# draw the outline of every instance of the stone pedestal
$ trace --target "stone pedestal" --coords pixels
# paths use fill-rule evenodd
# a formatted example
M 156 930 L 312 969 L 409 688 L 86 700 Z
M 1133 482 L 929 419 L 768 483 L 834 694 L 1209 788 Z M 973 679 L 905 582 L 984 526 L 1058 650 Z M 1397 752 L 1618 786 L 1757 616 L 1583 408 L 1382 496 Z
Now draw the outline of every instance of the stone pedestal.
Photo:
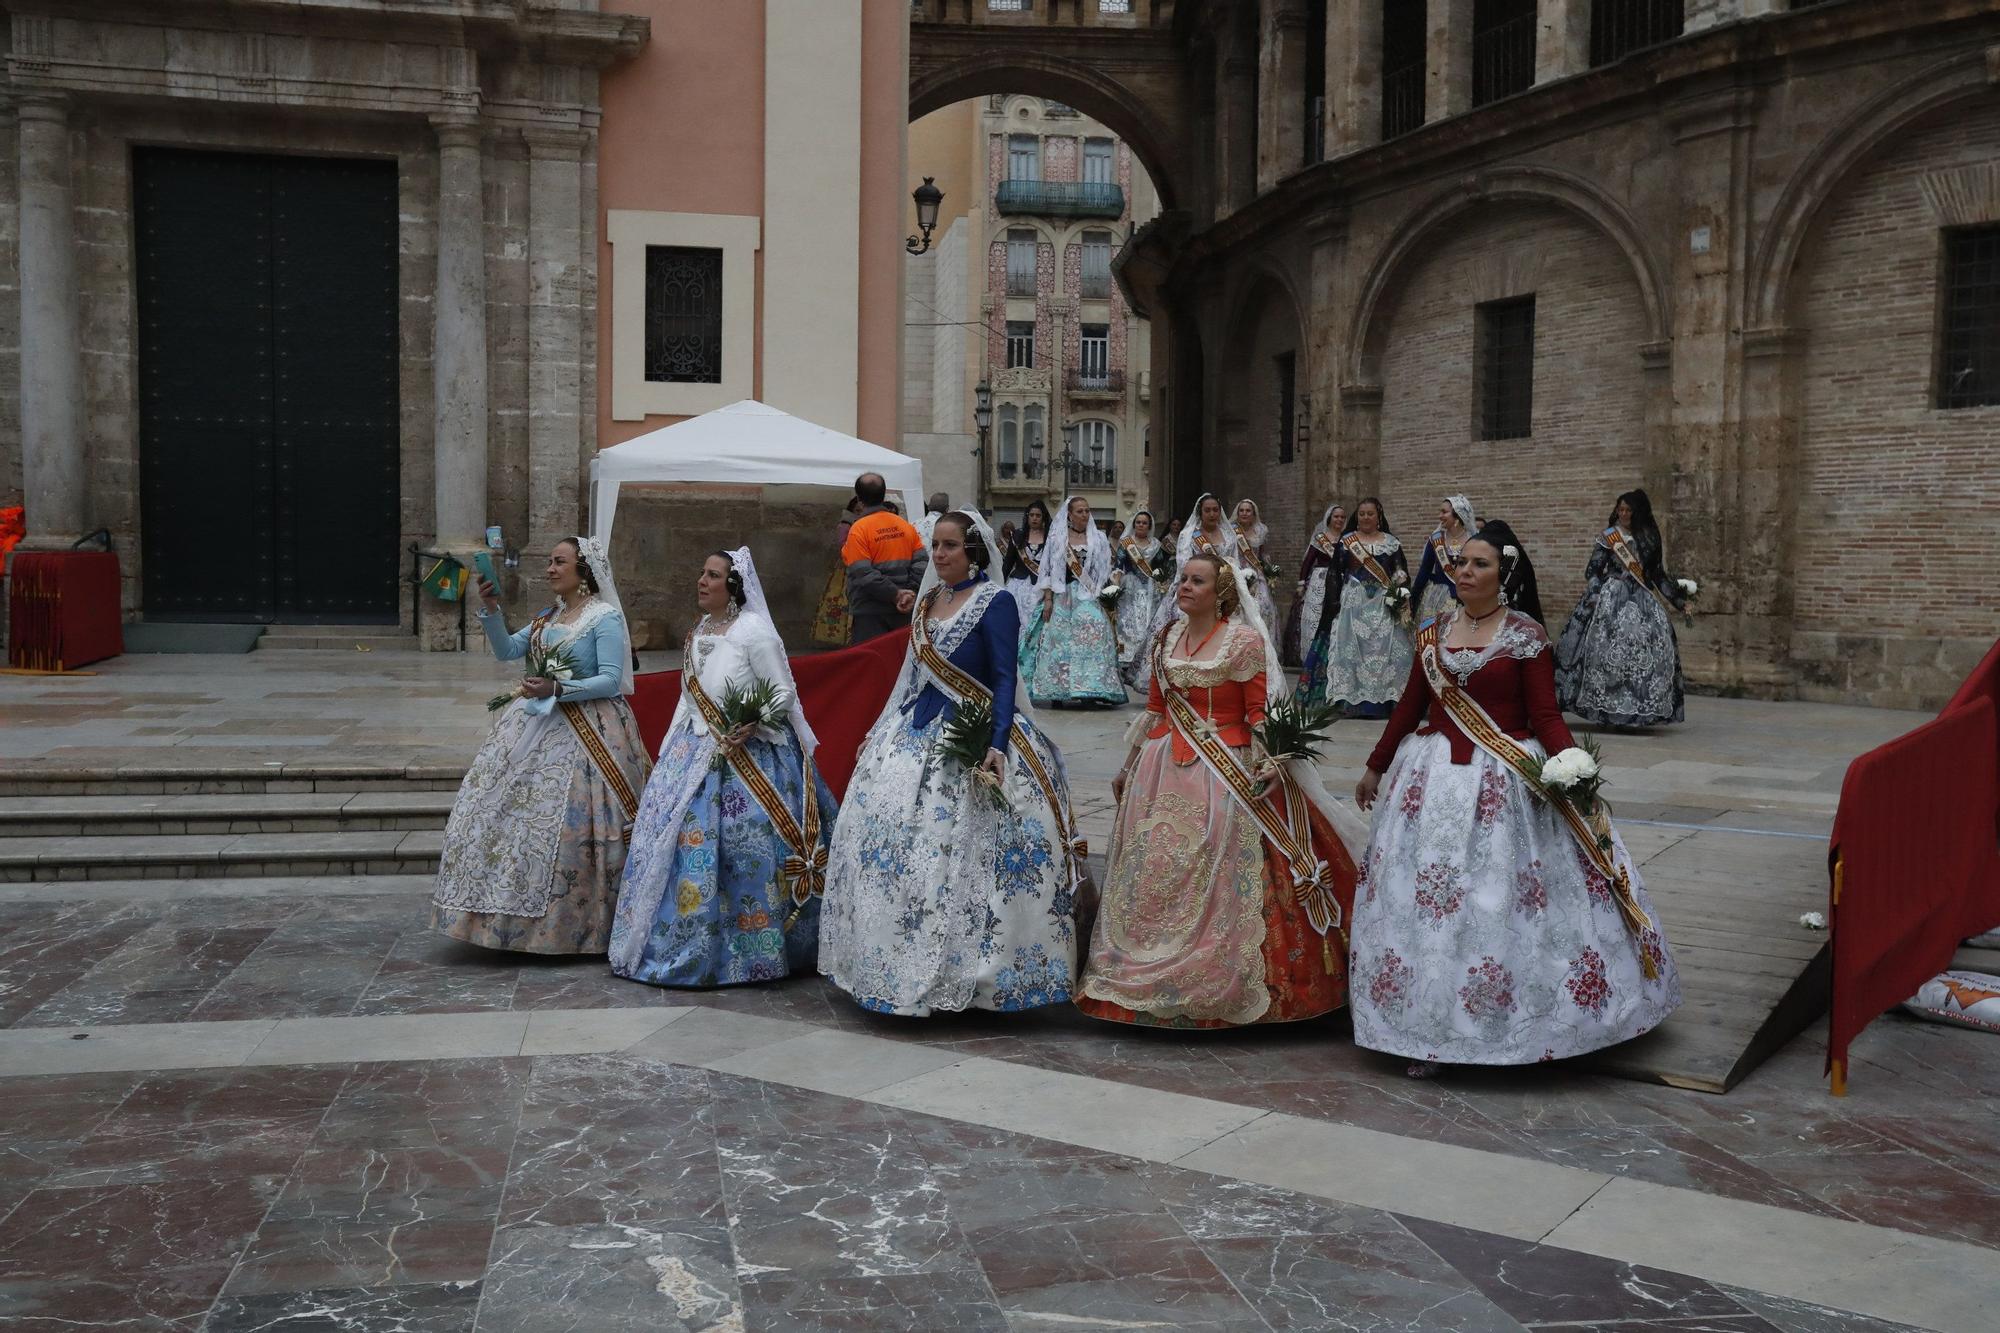
M 82 427 L 82 377 L 70 134 L 67 100 L 57 96 L 29 96 L 19 103 L 19 224 L 21 412 L 26 549 L 68 549 L 85 531 L 85 463 Z

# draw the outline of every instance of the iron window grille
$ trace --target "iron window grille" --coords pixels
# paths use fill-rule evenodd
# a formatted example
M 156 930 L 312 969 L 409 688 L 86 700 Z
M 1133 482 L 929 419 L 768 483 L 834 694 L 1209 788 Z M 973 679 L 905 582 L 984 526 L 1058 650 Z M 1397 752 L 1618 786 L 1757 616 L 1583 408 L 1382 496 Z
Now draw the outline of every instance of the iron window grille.
M 1112 238 L 1106 232 L 1085 233 L 1082 242 L 1080 276 L 1080 296 L 1090 299 L 1108 299 L 1111 289 Z
M 1032 6 L 1032 0 L 988 0 L 988 8 L 990 12 L 1029 12 Z
M 2000 224 L 1947 230 L 1943 234 L 1942 310 L 1937 407 L 1947 409 L 2000 405 Z
M 1080 325 L 1078 381 L 1079 387 L 1087 389 L 1109 387 L 1109 325 L 1095 324 Z
M 1529 89 L 1535 82 L 1538 0 L 1474 0 L 1472 51 L 1472 104 L 1477 107 Z
M 644 312 L 644 378 L 651 383 L 720 383 L 722 378 L 722 249 L 649 245 L 646 249 Z
M 1009 369 L 1033 368 L 1034 355 L 1034 321 L 1006 321 L 1005 365 Z
M 1098 11 L 1103 14 L 1130 14 L 1132 10 L 1132 0 L 1098 0 Z
M 1382 0 L 1382 138 L 1391 139 L 1420 128 L 1425 118 L 1425 84 L 1427 76 L 1427 46 L 1426 5 L 1423 0 Z
M 1634 52 L 1674 39 L 1682 34 L 1684 23 L 1684 0 L 1592 0 L 1590 59 L 1593 67 L 1614 62 Z
M 1008 297 L 1033 298 L 1037 293 L 1037 234 L 1032 231 L 1010 231 L 1007 238 L 1006 253 L 1006 288 Z
M 1275 367 L 1278 395 L 1278 463 L 1283 464 L 1293 462 L 1295 454 L 1296 353 L 1288 351 L 1275 357 Z
M 1535 300 L 1533 295 L 1480 304 L 1476 307 L 1475 390 L 1476 432 L 1480 440 L 1524 439 L 1532 435 L 1533 360 Z

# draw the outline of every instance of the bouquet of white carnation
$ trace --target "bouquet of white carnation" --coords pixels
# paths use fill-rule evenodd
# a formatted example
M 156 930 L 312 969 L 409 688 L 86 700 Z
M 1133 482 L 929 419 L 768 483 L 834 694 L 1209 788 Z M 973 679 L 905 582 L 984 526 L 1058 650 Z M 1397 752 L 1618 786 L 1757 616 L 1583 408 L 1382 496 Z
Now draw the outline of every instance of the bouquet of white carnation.
M 1113 606 L 1121 596 L 1123 589 L 1121 583 L 1115 580 L 1108 583 L 1099 591 L 1098 600 L 1107 607 Z
M 1602 800 L 1600 793 L 1604 784 L 1601 754 L 1595 741 L 1587 736 L 1580 743 L 1545 759 L 1531 760 L 1532 778 L 1549 798 L 1570 804 L 1592 827 L 1601 848 L 1609 850 L 1611 843 L 1608 803 Z
M 1411 591 L 1405 586 L 1398 584 L 1388 588 L 1385 593 L 1385 605 L 1392 618 L 1397 624 L 1408 627 L 1413 618 L 1413 608 Z
M 1698 600 L 1701 585 L 1695 580 L 1687 578 L 1678 578 L 1673 580 L 1681 598 L 1681 616 L 1684 623 L 1691 627 L 1694 620 L 1685 608 Z

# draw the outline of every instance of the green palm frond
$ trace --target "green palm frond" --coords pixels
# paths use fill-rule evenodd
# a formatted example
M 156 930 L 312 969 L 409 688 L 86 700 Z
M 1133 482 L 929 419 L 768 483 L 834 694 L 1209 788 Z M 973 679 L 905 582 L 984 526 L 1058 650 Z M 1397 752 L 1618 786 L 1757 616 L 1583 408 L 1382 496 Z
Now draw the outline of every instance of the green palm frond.
M 984 759 L 991 744 L 994 716 L 990 702 L 985 700 L 968 700 L 957 708 L 954 715 L 945 724 L 936 743 L 936 751 L 940 757 L 955 761 L 969 770 L 976 768 Z
M 1267 754 L 1273 759 L 1281 762 L 1295 760 L 1316 761 L 1320 756 L 1320 748 L 1328 739 L 1326 733 L 1339 718 L 1339 711 L 1330 703 L 1309 703 L 1296 693 L 1270 706 L 1264 723 L 1257 728 L 1257 734 Z
M 775 727 L 784 721 L 786 711 L 781 705 L 780 691 L 774 683 L 758 679 L 746 690 L 732 683 L 726 691 L 719 706 L 726 728 L 732 731 L 740 726 Z

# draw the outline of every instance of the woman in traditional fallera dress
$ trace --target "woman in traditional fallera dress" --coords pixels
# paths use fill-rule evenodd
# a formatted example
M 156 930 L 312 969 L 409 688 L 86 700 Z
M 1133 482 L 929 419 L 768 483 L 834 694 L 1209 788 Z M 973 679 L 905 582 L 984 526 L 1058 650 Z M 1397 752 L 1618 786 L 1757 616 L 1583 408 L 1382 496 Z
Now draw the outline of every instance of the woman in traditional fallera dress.
M 1051 525 L 1051 516 L 1044 502 L 1037 498 L 1025 507 L 1019 528 L 1004 550 L 1001 576 L 1020 613 L 1020 635 L 1024 644 L 1035 623 L 1035 613 L 1039 605 L 1037 589 Z
M 1150 671 L 1150 630 L 1161 601 L 1171 601 L 1174 576 L 1174 554 L 1155 534 L 1153 514 L 1142 509 L 1133 516 L 1130 535 L 1117 550 L 1115 579 L 1121 590 L 1114 608 L 1120 643 L 1120 673 L 1127 687 L 1142 694 L 1147 691 Z
M 1266 624 L 1275 630 L 1281 623 L 1266 568 L 1268 561 L 1269 528 L 1261 519 L 1260 507 L 1253 499 L 1243 498 L 1233 511 L 1234 525 L 1238 540 L 1238 563 L 1249 575 L 1259 610 Z
M 1347 1002 L 1346 924 L 1353 900 L 1356 858 L 1367 837 L 1365 823 L 1326 794 L 1310 762 L 1272 763 L 1254 731 L 1286 686 L 1274 643 L 1253 602 L 1243 598 L 1235 569 L 1214 555 L 1197 554 L 1183 568 L 1176 598 L 1182 615 L 1154 641 L 1155 665 L 1147 713 L 1130 728 L 1130 752 L 1113 788 L 1118 801 L 1106 878 L 1077 1004 L 1090 1016 L 1121 1022 L 1182 1027 L 1220 1027 L 1301 1020 L 1326 1013 Z
M 1685 596 L 1678 582 L 1666 576 L 1662 539 L 1644 489 L 1620 494 L 1604 530 L 1595 541 L 1586 572 L 1586 588 L 1562 632 L 1557 649 L 1557 692 L 1562 708 L 1599 725 L 1637 728 L 1685 720 L 1683 676 L 1672 614 L 1684 609 Z
M 1656 1026 L 1681 1003 L 1677 972 L 1640 878 L 1616 831 L 1564 816 L 1557 798 L 1538 798 L 1530 779 L 1540 761 L 1574 747 L 1555 700 L 1553 664 L 1528 556 L 1506 524 L 1489 523 L 1464 546 L 1456 578 L 1462 606 L 1424 628 L 1404 695 L 1373 753 L 1355 795 L 1363 809 L 1379 804 L 1363 865 L 1353 931 L 1353 1018 L 1357 1044 L 1411 1059 L 1410 1073 L 1422 1077 L 1442 1063 L 1514 1065 L 1577 1055 L 1632 1038 Z
M 480 580 L 481 609 L 476 613 L 496 657 L 504 662 L 528 658 L 550 674 L 522 678 L 469 767 L 444 831 L 432 924 L 454 938 L 491 948 L 546 954 L 602 954 L 608 942 L 629 832 L 648 773 L 644 743 L 626 698 L 633 688 L 629 639 L 606 552 L 594 538 L 569 538 L 557 544 L 548 561 L 546 581 L 558 600 L 518 632 L 508 633 L 492 584 Z
M 1119 668 L 1117 633 L 1113 617 L 1100 598 L 1112 578 L 1112 552 L 1107 536 L 1093 521 L 1088 500 L 1073 496 L 1064 505 L 1065 520 L 1045 548 L 1034 608 L 1040 623 L 1031 637 L 1029 695 L 1037 705 L 1061 707 L 1116 706 L 1127 702 Z
M 1380 501 L 1372 496 L 1358 503 L 1339 544 L 1334 577 L 1339 580 L 1338 606 L 1323 656 L 1314 649 L 1307 651 L 1300 688 L 1312 702 L 1331 701 L 1359 717 L 1383 717 L 1398 698 L 1411 663 L 1411 639 L 1407 619 L 1391 610 L 1391 589 L 1407 594 L 1409 578 L 1406 554 L 1391 531 Z
M 1459 552 L 1474 528 L 1475 518 L 1471 502 L 1463 494 L 1446 497 L 1440 511 L 1438 525 L 1427 540 L 1414 584 L 1416 597 L 1415 620 L 1418 626 L 1452 608 L 1456 602 L 1456 584 L 1453 576 Z
M 684 656 L 683 690 L 637 816 L 608 953 L 614 974 L 662 986 L 709 987 L 765 981 L 815 969 L 823 856 L 838 805 L 811 763 L 816 739 L 799 705 L 795 683 L 748 547 L 707 556 L 695 585 L 702 618 L 688 635 Z M 761 722 L 728 723 L 732 703 L 766 692 Z
M 1326 651 L 1323 640 L 1330 634 L 1338 603 L 1340 584 L 1337 574 L 1339 542 L 1346 516 L 1344 507 L 1337 503 L 1329 506 L 1310 537 L 1300 569 L 1286 628 L 1284 650 L 1288 665 L 1302 667 L 1309 652 L 1318 644 L 1322 674 Z
M 1018 616 L 1012 596 L 985 576 L 994 538 L 978 515 L 956 511 L 939 520 L 898 686 L 864 742 L 832 838 L 821 927 L 820 970 L 861 1004 L 878 1012 L 918 1016 L 937 1010 L 1023 1010 L 1064 1001 L 1071 995 L 1075 972 L 1075 896 L 1085 870 L 1061 756 L 1039 729 L 1017 684 Z M 991 717 L 984 758 L 973 771 L 948 750 L 957 719 L 966 711 Z

